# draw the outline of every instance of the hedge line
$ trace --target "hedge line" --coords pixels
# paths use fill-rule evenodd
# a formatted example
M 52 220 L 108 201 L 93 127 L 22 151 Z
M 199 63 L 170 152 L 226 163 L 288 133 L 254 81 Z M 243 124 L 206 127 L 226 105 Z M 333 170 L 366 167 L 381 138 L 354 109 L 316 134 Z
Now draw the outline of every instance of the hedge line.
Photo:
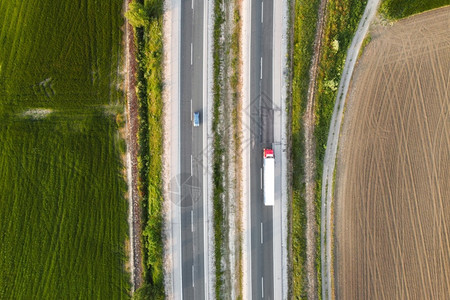
M 163 23 L 162 19 L 163 11 L 163 0 L 136 0 L 130 6 L 131 12 L 126 14 L 132 24 L 140 27 L 135 27 L 135 40 L 137 47 L 137 60 L 138 64 L 137 77 L 137 92 L 139 107 L 139 125 L 138 136 L 139 150 L 138 157 L 139 179 L 138 187 L 142 201 L 143 213 L 142 217 L 143 235 L 144 284 L 135 294 L 135 299 L 164 299 L 163 250 L 162 228 L 163 224 L 162 209 L 163 198 L 162 191 L 162 112 L 163 105 L 162 98 L 163 79 L 162 74 L 163 44 L 162 35 Z
M 213 143 L 213 201 L 214 243 L 215 265 L 216 284 L 215 282 L 215 294 L 217 299 L 221 299 L 222 289 L 224 281 L 222 268 L 221 267 L 223 235 L 224 220 L 222 198 L 224 192 L 223 175 L 223 155 L 225 150 L 222 144 L 222 135 L 219 128 L 220 112 L 220 104 L 222 89 L 221 71 L 223 51 L 224 47 L 220 40 L 223 33 L 223 25 L 225 21 L 224 11 L 222 10 L 223 4 L 223 0 L 215 0 L 214 7 L 213 55 L 213 117 L 212 121 Z

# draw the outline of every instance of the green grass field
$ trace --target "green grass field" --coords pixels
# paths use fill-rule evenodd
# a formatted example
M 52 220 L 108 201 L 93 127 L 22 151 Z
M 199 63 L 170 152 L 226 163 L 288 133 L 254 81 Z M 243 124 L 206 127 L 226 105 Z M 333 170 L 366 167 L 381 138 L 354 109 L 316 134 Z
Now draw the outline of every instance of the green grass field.
M 447 5 L 450 5 L 450 0 L 383 0 L 380 7 L 380 11 L 383 15 L 389 19 L 398 19 L 406 17 L 432 9 Z
M 119 147 L 123 142 L 119 139 L 116 117 L 123 109 L 121 93 L 118 89 L 118 67 L 121 49 L 121 15 L 122 1 L 51 0 L 0 0 L 0 250 L 0 299 L 112 299 L 129 298 L 129 275 L 125 270 L 125 243 L 127 236 L 127 205 L 124 197 L 126 186 L 123 179 Z
M 307 95 L 310 76 L 309 72 L 311 65 L 318 13 L 319 0 L 293 0 L 293 5 L 294 13 L 292 22 L 294 27 L 293 40 L 292 73 L 292 121 L 291 125 L 292 135 L 292 166 L 294 171 L 292 175 L 292 201 L 291 220 L 292 224 L 291 239 L 292 255 L 291 259 L 292 269 L 292 274 L 290 283 L 293 299 L 307 299 L 306 286 L 307 282 L 306 273 L 306 225 L 307 227 L 306 212 L 304 171 L 304 152 L 305 144 L 303 122 L 304 113 L 306 109 Z

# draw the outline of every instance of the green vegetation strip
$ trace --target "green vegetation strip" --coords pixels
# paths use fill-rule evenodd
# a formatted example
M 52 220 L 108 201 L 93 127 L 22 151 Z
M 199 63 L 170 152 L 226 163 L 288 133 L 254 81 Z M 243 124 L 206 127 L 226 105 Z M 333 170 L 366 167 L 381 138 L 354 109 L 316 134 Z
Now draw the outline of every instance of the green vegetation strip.
M 214 7 L 213 58 L 213 118 L 212 122 L 213 142 L 213 202 L 215 273 L 215 294 L 217 299 L 223 299 L 225 295 L 230 294 L 230 290 L 223 290 L 233 282 L 226 282 L 230 275 L 229 270 L 224 270 L 221 263 L 224 258 L 229 230 L 228 225 L 230 220 L 225 219 L 226 211 L 231 208 L 227 204 L 224 182 L 228 172 L 227 167 L 235 168 L 237 175 L 239 171 L 239 156 L 234 155 L 240 147 L 239 122 L 240 99 L 240 45 L 241 25 L 239 7 L 240 0 L 233 0 L 233 3 L 228 3 L 221 0 L 215 0 Z M 241 244 L 237 245 L 238 257 L 237 273 L 230 276 L 237 277 L 237 298 L 242 297 L 242 266 L 241 261 L 242 253 Z M 229 104 L 231 108 L 231 129 L 233 133 L 223 131 L 224 118 L 228 118 L 230 115 L 226 108 Z M 229 166 L 225 165 L 224 156 L 233 156 L 234 164 Z M 226 15 L 225 10 L 230 10 L 229 4 L 234 6 L 230 20 L 225 19 Z M 239 237 L 241 228 L 239 220 L 236 225 Z M 224 24 L 231 23 L 232 27 L 230 33 Z M 230 189 L 238 186 L 237 177 L 235 183 Z M 227 92 L 229 87 L 231 91 L 230 98 Z M 230 152 L 229 148 L 235 151 Z M 229 138 L 233 139 L 227 142 Z
M 139 191 L 142 198 L 143 212 L 143 239 L 145 268 L 144 272 L 145 284 L 135 294 L 136 299 L 164 299 L 163 249 L 162 230 L 163 223 L 162 210 L 163 199 L 162 194 L 162 111 L 163 106 L 162 97 L 162 66 L 163 52 L 162 34 L 163 22 L 162 18 L 163 12 L 163 0 L 146 0 L 141 2 L 130 2 L 130 10 L 126 15 L 130 22 L 135 28 L 135 34 L 137 49 L 138 72 L 137 77 L 137 91 L 139 106 L 139 131 L 138 135 L 139 147 L 138 161 L 139 173 Z
M 220 299 L 221 291 L 224 279 L 222 278 L 223 273 L 221 269 L 222 247 L 223 234 L 222 227 L 224 223 L 223 213 L 222 196 L 224 192 L 222 167 L 223 163 L 222 157 L 224 150 L 221 141 L 221 135 L 218 127 L 219 123 L 220 111 L 219 112 L 221 88 L 220 83 L 220 68 L 221 62 L 220 58 L 221 54 L 220 50 L 221 46 L 220 39 L 222 27 L 224 20 L 223 11 L 221 10 L 222 0 L 216 0 L 215 3 L 214 40 L 214 60 L 213 64 L 214 74 L 214 81 L 213 85 L 214 92 L 213 115 L 212 129 L 214 141 L 213 144 L 214 149 L 213 160 L 213 203 L 214 211 L 213 215 L 215 242 L 214 246 L 215 258 L 216 280 L 215 291 L 217 299 Z
M 346 53 L 365 7 L 367 0 L 362 1 L 358 0 L 329 0 L 327 6 L 327 17 L 324 31 L 322 52 L 320 58 L 320 64 L 317 82 L 316 118 L 315 134 L 316 144 L 316 163 L 317 167 L 316 182 L 316 217 L 318 228 L 320 228 L 321 208 L 321 195 L 322 183 L 323 163 L 326 147 L 328 133 L 335 102 L 337 95 L 337 91 L 345 61 Z M 321 297 L 321 265 L 320 232 L 316 236 L 317 241 L 316 264 L 318 280 L 319 297 Z
M 305 235 L 306 229 L 304 169 L 304 135 L 302 121 L 305 110 L 314 38 L 316 27 L 319 1 L 294 0 L 294 22 L 292 69 L 293 73 L 292 86 L 292 159 L 293 163 L 292 218 L 292 230 L 291 234 L 292 242 L 292 294 L 294 298 L 306 298 L 306 239 Z M 329 0 L 327 6 L 327 15 L 324 33 L 318 73 L 315 110 L 316 170 L 316 189 L 315 194 L 316 218 L 317 228 L 320 228 L 321 206 L 321 181 L 328 131 L 347 50 L 367 1 L 347 0 Z M 316 263 L 318 286 L 318 294 L 321 298 L 321 259 L 320 232 L 316 234 Z
M 294 8 L 293 21 L 294 31 L 292 43 L 293 50 L 292 63 L 292 116 L 291 120 L 292 140 L 293 183 L 292 186 L 292 230 L 291 234 L 292 244 L 292 274 L 290 286 L 293 298 L 300 299 L 305 299 L 307 295 L 306 292 L 306 213 L 304 172 L 304 132 L 302 119 L 306 109 L 307 95 L 309 80 L 309 72 L 310 68 L 318 14 L 319 0 L 310 1 L 308 0 L 294 0 Z
M 214 244 L 215 266 L 216 279 L 215 288 L 215 294 L 217 299 L 221 299 L 223 285 L 224 283 L 223 272 L 221 267 L 222 251 L 222 244 L 224 239 L 222 227 L 225 226 L 222 199 L 224 193 L 223 172 L 223 155 L 225 150 L 222 141 L 222 135 L 219 128 L 222 85 L 221 67 L 223 62 L 221 58 L 224 54 L 224 47 L 221 42 L 221 38 L 224 29 L 223 25 L 225 21 L 224 11 L 222 10 L 223 4 L 223 0 L 215 0 L 214 5 L 214 14 L 213 49 L 213 118 L 212 122 L 213 142 L 213 211 L 214 233 Z
M 242 169 L 242 163 L 241 156 L 237 153 L 241 153 L 241 144 L 240 133 L 241 131 L 239 117 L 241 113 L 241 86 L 239 80 L 241 73 L 241 47 L 240 43 L 241 37 L 241 27 L 242 25 L 240 13 L 240 4 L 241 0 L 234 0 L 233 25 L 233 31 L 231 37 L 231 70 L 230 83 L 232 91 L 232 122 L 234 129 L 234 143 L 236 167 L 236 174 L 240 174 Z M 241 204 L 242 200 L 240 192 L 240 180 L 239 175 L 237 175 L 236 181 L 237 191 L 237 198 L 239 202 L 238 206 L 237 217 L 238 215 L 237 230 L 239 244 L 236 246 L 238 250 L 237 280 L 238 284 L 237 299 L 243 299 L 243 278 L 242 245 L 242 221 L 239 216 L 241 216 Z
M 0 3 L 0 109 L 0 231 L 0 299 L 110 299 L 129 298 L 130 276 L 125 270 L 125 243 L 127 236 L 127 204 L 125 198 L 126 186 L 122 173 L 120 146 L 123 142 L 119 138 L 117 121 L 123 109 L 123 96 L 117 88 L 120 82 L 118 67 L 120 60 L 122 0 L 101 1 L 73 0 L 39 0 L 31 1 L 9 0 Z
M 384 0 L 380 7 L 380 13 L 388 19 L 394 20 L 403 18 L 432 9 L 447 5 L 450 5 L 450 0 Z

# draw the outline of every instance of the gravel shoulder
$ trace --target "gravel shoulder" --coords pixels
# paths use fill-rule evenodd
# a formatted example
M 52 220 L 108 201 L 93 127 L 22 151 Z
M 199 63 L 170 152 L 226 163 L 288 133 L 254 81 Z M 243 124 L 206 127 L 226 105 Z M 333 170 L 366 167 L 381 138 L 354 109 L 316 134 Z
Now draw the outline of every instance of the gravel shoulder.
M 181 213 L 179 204 L 180 198 L 180 192 L 178 186 L 177 175 L 180 171 L 178 147 L 179 141 L 179 78 L 180 68 L 179 64 L 180 52 L 179 53 L 180 38 L 179 31 L 181 19 L 181 4 L 176 0 L 165 0 L 163 23 L 163 51 L 164 55 L 163 66 L 164 85 L 163 96 L 164 109 L 163 110 L 163 168 L 163 195 L 164 199 L 163 210 L 164 225 L 163 229 L 164 249 L 164 277 L 165 291 L 167 299 L 181 299 L 182 295 L 181 254 Z
M 242 256 L 243 274 L 242 283 L 243 294 L 245 299 L 251 299 L 251 237 L 250 232 L 251 228 L 250 209 L 250 153 L 249 149 L 243 148 L 241 161 L 242 161 L 243 170 L 241 174 L 242 186 L 242 209 L 241 213 L 242 219 Z M 242 97 L 242 107 L 247 108 L 250 104 L 250 61 L 251 21 L 251 1 L 243 1 L 242 6 L 242 30 L 240 43 L 242 48 L 242 88 L 243 92 Z M 250 128 L 250 120 L 247 112 L 243 111 L 240 116 L 241 120 L 242 128 Z M 250 134 L 249 130 L 242 130 L 242 141 L 250 141 Z

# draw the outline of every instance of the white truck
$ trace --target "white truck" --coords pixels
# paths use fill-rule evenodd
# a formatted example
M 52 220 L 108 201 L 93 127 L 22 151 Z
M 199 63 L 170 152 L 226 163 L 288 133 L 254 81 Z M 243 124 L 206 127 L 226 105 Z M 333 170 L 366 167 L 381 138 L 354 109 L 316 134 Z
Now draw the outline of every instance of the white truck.
M 263 165 L 264 171 L 264 204 L 267 206 L 274 206 L 274 194 L 275 176 L 274 171 L 275 173 L 275 162 L 273 149 L 264 149 L 263 152 L 264 161 Z

